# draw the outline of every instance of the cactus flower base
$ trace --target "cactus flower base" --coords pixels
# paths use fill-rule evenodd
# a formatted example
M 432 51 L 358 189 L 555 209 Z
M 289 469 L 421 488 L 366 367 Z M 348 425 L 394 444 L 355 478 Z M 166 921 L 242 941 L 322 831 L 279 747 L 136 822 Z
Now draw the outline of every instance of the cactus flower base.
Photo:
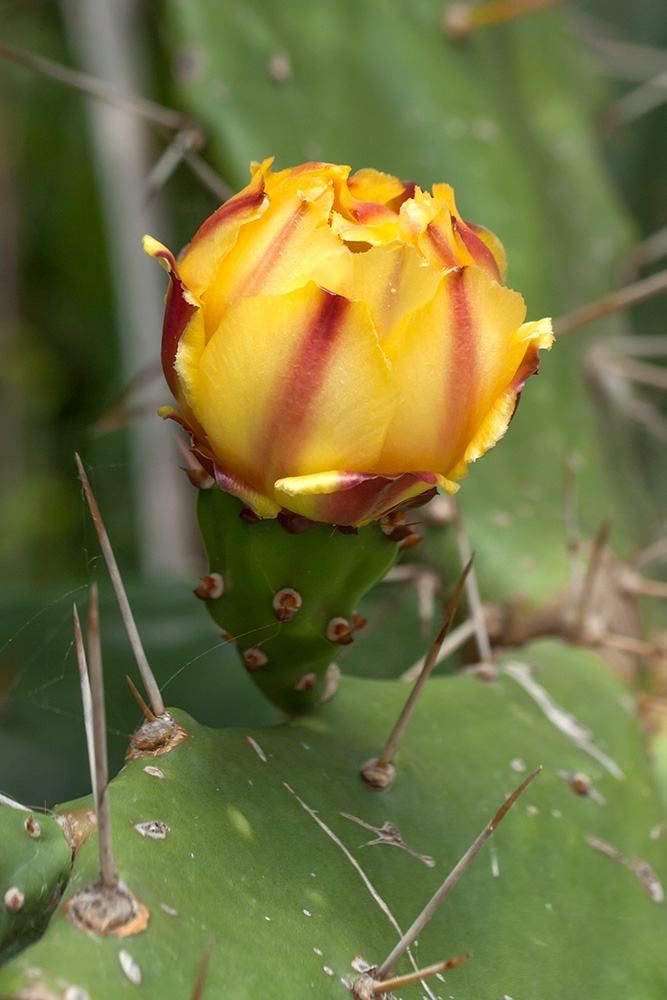
M 288 534 L 275 519 L 248 523 L 241 518 L 242 504 L 232 496 L 214 487 L 198 492 L 199 523 L 210 562 L 210 573 L 222 589 L 220 596 L 206 600 L 208 610 L 230 642 L 234 642 L 246 670 L 268 699 L 288 713 L 297 713 L 315 704 L 326 693 L 328 669 L 343 645 L 351 641 L 360 622 L 354 615 L 358 600 L 393 566 L 400 548 L 374 523 L 359 529 L 357 534 L 344 534 L 329 525 L 317 525 L 298 535 Z

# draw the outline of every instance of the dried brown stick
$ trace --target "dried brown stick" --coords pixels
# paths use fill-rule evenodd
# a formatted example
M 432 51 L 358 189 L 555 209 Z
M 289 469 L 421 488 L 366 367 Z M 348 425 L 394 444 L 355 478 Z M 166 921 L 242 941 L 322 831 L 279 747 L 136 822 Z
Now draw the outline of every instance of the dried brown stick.
M 111 826 L 108 791 L 108 769 L 106 735 L 105 701 L 99 623 L 98 600 L 97 587 L 94 583 L 91 587 L 88 621 L 88 656 L 95 752 L 95 764 L 97 788 L 97 795 L 95 804 L 98 826 L 100 862 L 100 884 L 105 887 L 114 887 L 118 882 L 113 859 L 111 839 Z
M 22 49 L 0 44 L 0 57 L 37 72 L 92 97 L 133 113 L 149 121 L 170 129 L 181 130 L 185 128 L 196 129 L 194 122 L 182 113 L 165 107 L 148 99 L 124 93 L 112 85 L 95 77 L 72 69 L 52 60 L 35 54 Z
M 542 769 L 541 765 L 528 777 L 521 784 L 506 800 L 471 846 L 465 853 L 406 933 L 399 942 L 378 970 L 377 975 L 378 980 L 385 980 L 405 951 L 413 942 L 469 866 L 514 803 Z
M 626 309 L 633 305 L 643 301 L 667 289 L 667 268 L 640 281 L 633 283 L 594 302 L 582 307 L 559 319 L 554 322 L 554 333 L 558 339 L 616 312 Z
M 383 981 L 373 980 L 372 987 L 375 993 L 386 993 L 439 974 L 461 965 L 470 958 L 470 954 L 465 954 L 432 965 L 405 975 L 391 978 Z
M 155 678 L 148 663 L 111 545 L 87 476 L 79 455 L 75 456 L 82 485 L 105 560 L 136 661 L 154 713 L 157 717 L 165 713 L 165 706 Z
M 381 756 L 377 759 L 376 767 L 386 768 L 391 764 L 412 716 L 414 709 L 425 684 L 431 672 L 437 661 L 438 654 L 450 628 L 464 587 L 474 559 L 474 553 L 469 559 L 458 582 L 454 593 L 446 609 L 440 629 L 425 660 L 420 674 L 415 683 L 383 750 Z

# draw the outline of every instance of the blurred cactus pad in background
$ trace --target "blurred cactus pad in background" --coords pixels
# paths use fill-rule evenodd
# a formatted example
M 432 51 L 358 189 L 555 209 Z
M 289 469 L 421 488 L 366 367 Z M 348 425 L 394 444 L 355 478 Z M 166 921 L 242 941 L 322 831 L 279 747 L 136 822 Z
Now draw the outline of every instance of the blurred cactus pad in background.
M 9 2 L 0 10 L 0 219 L 3 237 L 0 493 L 0 998 L 11 1000 L 322 998 L 488 1000 L 662 1000 L 666 995 L 667 597 L 667 332 L 664 321 L 667 208 L 667 12 L 662 3 L 398 0 L 166 0 L 150 7 L 99 0 Z M 529 381 L 506 437 L 471 467 L 458 492 L 397 512 L 359 478 L 363 499 L 346 518 L 276 501 L 272 485 L 331 469 L 278 470 L 228 455 L 228 424 L 219 442 L 167 362 L 164 369 L 195 443 L 156 411 L 172 402 L 159 365 L 166 276 L 140 248 L 144 232 L 177 253 L 222 204 L 249 185 L 248 164 L 272 158 L 275 172 L 313 161 L 378 170 L 427 192 L 446 182 L 457 192 L 451 233 L 469 275 L 501 259 L 495 236 L 481 249 L 464 220 L 489 228 L 508 252 L 507 287 L 522 294 L 528 322 L 552 316 L 556 344 Z M 387 477 L 427 473 L 399 501 L 451 484 L 454 469 L 382 461 L 351 472 Z M 315 272 L 307 296 L 359 298 Z M 339 382 L 365 384 L 352 348 L 337 369 Z M 368 406 L 353 444 L 361 449 L 380 417 Z M 127 590 L 119 610 L 104 561 L 118 584 L 109 537 Z M 252 399 L 236 387 L 232 411 L 254 421 Z M 496 295 L 501 268 L 476 282 Z M 176 319 L 195 311 L 189 284 Z M 356 258 L 377 247 L 371 226 Z M 391 188 L 384 201 L 396 213 L 403 201 Z M 256 378 L 267 375 L 259 345 Z M 84 623 L 74 635 L 73 602 Z M 285 292 L 301 302 L 303 282 Z

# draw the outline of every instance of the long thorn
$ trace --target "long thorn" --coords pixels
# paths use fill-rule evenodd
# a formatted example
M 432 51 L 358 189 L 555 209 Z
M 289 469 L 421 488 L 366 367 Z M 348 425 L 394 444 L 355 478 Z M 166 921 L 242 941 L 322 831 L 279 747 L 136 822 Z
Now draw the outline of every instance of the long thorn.
M 416 681 L 381 754 L 376 763 L 376 767 L 386 769 L 392 762 L 411 718 L 422 690 L 437 660 L 438 654 L 450 628 L 453 619 L 474 558 L 473 553 L 464 569 L 458 582 L 454 593 L 446 609 L 440 629 L 425 660 L 420 674 Z
M 492 653 L 480 594 L 475 571 L 473 568 L 467 577 L 466 590 L 471 615 L 475 624 L 475 634 L 480 662 L 488 666 L 492 666 Z M 465 567 L 471 558 L 471 551 L 459 505 L 455 501 L 454 508 L 454 526 L 461 565 Z
M 86 498 L 120 609 L 123 620 L 143 682 L 147 692 L 154 714 L 158 716 L 165 714 L 165 706 L 156 681 L 146 657 L 113 551 L 87 476 L 79 455 L 75 456 L 80 477 Z
M 97 807 L 98 797 L 98 791 L 92 701 L 90 684 L 85 649 L 77 607 L 74 603 L 73 609 L 76 650 L 82 700 L 90 776 L 93 799 Z
M 372 988 L 375 993 L 383 993 L 398 989 L 416 982 L 442 973 L 458 966 L 469 960 L 471 954 L 465 954 L 454 958 L 440 962 L 405 975 L 396 977 L 383 981 L 373 980 Z
M 99 838 L 100 866 L 100 884 L 105 887 L 115 887 L 117 880 L 112 852 L 111 835 L 111 826 L 108 791 L 108 769 L 106 735 L 105 701 L 99 624 L 98 599 L 97 587 L 94 583 L 91 587 L 88 621 L 88 653 L 95 749 L 95 763 L 97 787 L 96 810 Z
M 212 945 L 209 945 L 203 953 L 198 972 L 197 977 L 192 995 L 191 1000 L 201 1000 L 205 986 L 212 950 Z
M 577 310 L 555 321 L 553 325 L 554 333 L 558 339 L 579 329 L 616 312 L 624 310 L 661 292 L 667 290 L 667 268 L 649 277 L 629 285 Z
M 475 623 L 470 617 L 450 633 L 442 644 L 436 658 L 436 665 L 443 661 L 475 635 Z M 406 682 L 413 682 L 421 675 L 425 660 L 419 660 L 401 675 L 399 680 Z
M 400 958 L 415 939 L 460 878 L 511 807 L 522 793 L 540 772 L 541 765 L 509 796 L 468 850 L 465 853 L 406 933 L 378 970 L 377 975 L 378 980 L 385 980 Z
M 564 0 L 486 0 L 476 5 L 461 2 L 451 3 L 445 9 L 443 24 L 445 32 L 454 39 L 459 40 L 467 38 L 474 31 L 497 24 L 512 21 L 557 5 Z
M 148 722 L 155 722 L 156 717 L 144 701 L 129 675 L 126 675 L 126 679 L 133 695 Z

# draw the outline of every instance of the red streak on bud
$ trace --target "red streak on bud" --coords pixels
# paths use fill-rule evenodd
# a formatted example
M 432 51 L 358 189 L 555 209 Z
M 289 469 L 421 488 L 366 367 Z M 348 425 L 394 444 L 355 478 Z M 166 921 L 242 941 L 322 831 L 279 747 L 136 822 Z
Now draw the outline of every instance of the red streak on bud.
M 191 250 L 200 242 L 213 236 L 216 230 L 223 226 L 229 225 L 237 216 L 250 215 L 260 207 L 265 197 L 265 189 L 263 175 L 258 171 L 249 186 L 233 198 L 226 202 L 203 223 L 193 238 L 186 251 Z
M 316 313 L 295 357 L 281 397 L 271 401 L 268 418 L 262 438 L 264 442 L 264 454 L 260 466 L 270 467 L 285 476 L 285 470 L 296 468 L 298 456 L 302 443 L 307 441 L 310 417 L 316 407 L 318 394 L 324 380 L 330 355 L 336 343 L 336 337 L 350 303 L 347 298 L 321 289 L 322 298 L 320 308 Z
M 498 264 L 492 252 L 468 224 L 453 217 L 452 222 L 453 227 L 459 234 L 466 248 L 475 262 L 481 267 L 495 280 L 503 284 Z
M 451 309 L 451 347 L 449 360 L 443 371 L 446 382 L 444 394 L 445 405 L 440 431 L 442 455 L 449 455 L 455 462 L 462 455 L 474 431 L 470 424 L 475 411 L 475 389 L 477 373 L 477 359 L 475 331 L 466 289 L 467 268 L 460 267 L 450 275 L 448 290 Z M 458 439 L 453 439 L 452 429 L 458 427 Z
M 443 267 L 448 268 L 459 267 L 459 262 L 454 248 L 450 246 L 446 239 L 437 227 L 433 223 L 429 223 L 425 231 Z

